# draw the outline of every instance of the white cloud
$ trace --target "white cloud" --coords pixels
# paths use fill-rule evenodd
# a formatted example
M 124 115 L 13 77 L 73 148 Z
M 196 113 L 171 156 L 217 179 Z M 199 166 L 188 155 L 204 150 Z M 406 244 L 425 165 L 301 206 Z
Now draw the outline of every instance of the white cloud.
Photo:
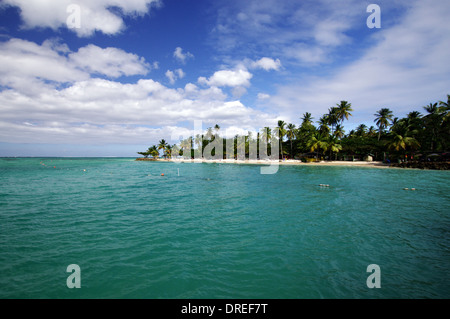
M 208 79 L 201 77 L 198 79 L 199 83 L 204 84 L 211 86 L 224 87 L 224 86 L 233 87 L 243 86 L 246 87 L 250 86 L 250 80 L 253 75 L 245 69 L 239 69 L 235 70 L 221 70 L 216 72 Z
M 286 57 L 291 58 L 299 62 L 304 65 L 314 65 L 328 61 L 328 51 L 318 46 L 304 44 L 300 43 L 300 44 L 293 45 L 285 49 L 285 53 Z
M 281 112 L 294 120 L 307 110 L 317 117 L 327 112 L 328 108 L 345 99 L 353 104 L 354 111 L 351 121 L 356 123 L 373 118 L 373 114 L 382 107 L 391 108 L 396 116 L 402 116 L 414 109 L 422 111 L 421 107 L 433 101 L 444 99 L 449 92 L 450 82 L 448 75 L 450 71 L 450 25 L 446 22 L 450 13 L 450 3 L 446 1 L 438 1 L 439 5 L 434 1 L 415 1 L 398 24 L 388 28 L 382 28 L 372 37 L 373 45 L 357 60 L 337 70 L 331 75 L 319 78 L 309 77 L 299 83 L 282 86 L 270 102 L 279 106 Z
M 111 35 L 117 34 L 123 30 L 124 26 L 123 17 L 132 17 L 146 14 L 151 6 L 157 6 L 160 0 L 100 0 L 96 1 L 86 0 L 78 0 L 75 2 L 72 0 L 60 0 L 56 1 L 46 0 L 4 0 L 4 5 L 9 5 L 19 7 L 21 17 L 24 23 L 24 28 L 50 28 L 54 30 L 61 28 L 67 28 L 67 20 L 72 12 L 67 13 L 68 5 L 74 4 L 79 5 L 80 11 L 80 28 L 76 28 L 70 29 L 81 37 L 91 36 L 96 31 Z M 121 14 L 119 15 L 110 10 L 111 6 L 120 9 Z
M 328 46 L 338 46 L 349 42 L 351 40 L 344 32 L 350 29 L 351 25 L 349 22 L 343 19 L 334 18 L 319 22 L 315 27 L 315 29 L 313 32 L 315 39 L 319 45 Z
M 168 81 L 172 84 L 174 84 L 177 78 L 174 72 L 169 70 L 167 70 L 165 74 L 165 76 L 170 80 Z
M 15 89 L 21 93 L 36 94 L 45 89 L 54 87 L 51 82 L 62 84 L 85 80 L 89 79 L 93 75 L 103 75 L 114 78 L 120 76 L 141 75 L 146 74 L 151 67 L 144 59 L 116 48 L 109 48 L 103 49 L 91 44 L 82 48 L 72 54 L 66 44 L 60 43 L 56 40 L 47 40 L 41 45 L 29 41 L 18 39 L 10 39 L 9 41 L 0 43 L 0 85 Z
M 185 77 L 185 74 L 183 70 L 182 69 L 179 69 L 175 70 L 179 79 L 181 79 Z
M 36 93 L 47 85 L 43 80 L 63 83 L 83 80 L 89 78 L 89 74 L 79 69 L 70 61 L 64 56 L 59 54 L 59 52 L 53 49 L 50 42 L 46 42 L 41 46 L 29 41 L 18 39 L 12 39 L 8 41 L 0 43 L 0 84 L 17 89 L 22 92 Z
M 274 70 L 279 70 L 281 66 L 281 63 L 279 59 L 276 59 L 276 60 L 266 57 L 264 57 L 259 60 L 252 63 L 252 67 L 255 68 L 261 68 L 267 71 Z
M 269 121 L 274 117 L 247 107 L 237 100 L 231 100 L 216 84 L 231 86 L 237 90 L 248 84 L 251 74 L 244 70 L 231 71 L 231 79 L 222 78 L 229 73 L 218 72 L 210 78 L 211 86 L 203 89 L 192 83 L 186 84 L 184 88 L 171 89 L 156 81 L 149 79 L 141 79 L 134 83 L 123 83 L 109 79 L 102 79 L 97 76 L 104 75 L 113 78 L 123 75 L 144 74 L 151 68 L 142 58 L 116 48 L 103 49 L 93 45 L 89 45 L 72 53 L 65 44 L 54 39 L 45 42 L 41 45 L 26 40 L 12 39 L 0 44 L 0 83 L 3 87 L 0 91 L 0 142 L 21 143 L 135 143 L 148 143 L 151 136 L 170 136 L 171 128 L 178 127 L 181 122 L 201 120 L 207 123 L 219 123 L 225 127 L 229 125 L 253 125 Z M 184 78 L 186 73 L 180 68 L 166 73 L 175 80 Z
M 262 52 L 282 58 L 284 64 L 299 62 L 308 63 L 313 60 L 317 63 L 329 62 L 333 59 L 335 50 L 351 41 L 347 33 L 353 27 L 362 21 L 362 27 L 365 27 L 366 8 L 367 4 L 358 0 L 349 0 L 337 2 L 333 0 L 301 1 L 253 0 L 242 1 L 237 0 L 219 1 L 219 7 L 216 24 L 211 34 L 217 48 L 223 52 L 236 54 L 236 52 L 249 56 L 255 52 Z M 381 0 L 383 9 L 392 6 Z M 316 59 L 312 56 L 320 51 L 321 56 Z
M 185 64 L 187 59 L 194 58 L 193 54 L 192 54 L 189 52 L 183 53 L 183 49 L 181 47 L 177 47 L 174 52 L 173 55 L 178 61 L 184 64 Z
M 202 89 L 191 83 L 187 84 L 184 89 L 171 89 L 154 80 L 141 80 L 132 84 L 124 84 L 115 81 L 100 79 L 90 79 L 83 81 L 78 81 L 63 89 L 48 88 L 31 97 L 13 89 L 0 91 L 0 141 L 15 143 L 135 143 L 148 143 L 151 137 L 166 137 L 171 135 L 167 127 L 178 127 L 178 123 L 193 122 L 200 119 L 205 123 L 220 123 L 224 127 L 228 125 L 255 125 L 269 121 L 273 117 L 247 107 L 239 101 L 227 101 L 227 96 L 217 87 Z M 158 127 L 160 129 L 151 129 L 147 126 Z
M 183 70 L 181 69 L 177 69 L 173 71 L 169 70 L 167 70 L 165 74 L 167 78 L 168 78 L 170 83 L 173 84 L 175 83 L 177 79 L 181 79 L 185 77 L 185 74 Z
M 92 44 L 86 46 L 79 49 L 78 52 L 69 54 L 69 59 L 75 63 L 80 68 L 90 73 L 102 74 L 111 77 L 115 77 L 137 75 L 146 75 L 150 68 L 150 65 L 144 61 L 145 59 L 134 54 L 128 53 L 120 49 L 110 47 L 103 49 Z
M 270 98 L 270 95 L 265 93 L 258 93 L 257 96 L 258 100 L 266 100 Z
M 232 94 L 234 98 L 238 99 L 242 96 L 247 93 L 247 89 L 245 87 L 241 86 L 237 86 L 232 89 Z

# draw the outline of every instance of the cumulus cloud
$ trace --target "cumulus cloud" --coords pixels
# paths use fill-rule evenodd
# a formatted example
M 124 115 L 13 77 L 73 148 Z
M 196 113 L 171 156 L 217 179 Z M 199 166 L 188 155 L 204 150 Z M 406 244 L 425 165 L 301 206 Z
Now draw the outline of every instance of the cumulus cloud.
M 210 86 L 201 88 L 190 82 L 183 88 L 170 89 L 157 81 L 150 79 L 142 79 L 132 83 L 122 83 L 113 79 L 121 76 L 145 74 L 151 69 L 151 64 L 147 63 L 143 58 L 116 48 L 103 48 L 93 45 L 84 46 L 74 53 L 67 46 L 56 39 L 46 41 L 41 45 L 25 40 L 11 39 L 0 44 L 0 142 L 21 143 L 142 143 L 147 144 L 151 137 L 169 136 L 173 129 L 180 129 L 179 123 L 200 120 L 206 123 L 221 123 L 224 127 L 228 125 L 253 125 L 268 122 L 274 117 L 248 107 L 238 100 L 231 100 L 218 86 L 229 86 L 237 88 L 248 85 L 251 74 L 245 70 L 215 73 L 208 81 Z M 174 81 L 185 77 L 184 71 L 180 68 L 166 72 L 169 79 Z
M 247 107 L 239 101 L 227 101 L 226 96 L 217 88 L 200 89 L 193 84 L 186 85 L 185 89 L 171 89 L 153 80 L 140 80 L 132 85 L 103 79 L 91 79 L 77 82 L 67 88 L 46 90 L 34 97 L 29 97 L 14 90 L 5 90 L 0 93 L 0 142 L 35 143 L 84 142 L 88 139 L 92 142 L 127 142 L 135 143 L 148 141 L 149 126 L 164 128 L 170 126 L 178 126 L 177 123 L 198 120 L 208 123 L 215 122 L 224 125 L 255 125 L 270 119 L 271 117 Z M 11 131 L 16 132 L 12 137 Z
M 177 78 L 174 72 L 169 70 L 167 70 L 165 74 L 165 76 L 170 80 L 168 81 L 172 84 L 174 84 Z
M 146 75 L 150 68 L 150 65 L 144 61 L 145 59 L 134 54 L 128 53 L 120 49 L 109 47 L 104 49 L 92 44 L 86 46 L 81 48 L 75 53 L 69 54 L 69 59 L 75 63 L 80 68 L 90 73 L 102 74 L 111 77 L 115 77 L 135 75 Z
M 183 70 L 181 69 L 176 69 L 175 71 L 167 70 L 165 74 L 167 78 L 168 78 L 170 83 L 173 84 L 175 83 L 177 79 L 181 79 L 184 78 L 185 74 Z
M 252 64 L 252 67 L 255 68 L 259 68 L 263 69 L 267 71 L 274 70 L 279 70 L 281 66 L 281 61 L 278 59 L 275 60 L 271 58 L 265 57 L 264 57 L 256 61 L 255 60 Z
M 211 77 L 207 79 L 204 77 L 200 77 L 198 80 L 199 83 L 204 84 L 211 86 L 224 87 L 224 86 L 233 87 L 237 87 L 242 86 L 246 87 L 250 86 L 250 80 L 253 76 L 251 73 L 244 69 L 239 69 L 235 70 L 221 70 L 214 73 Z
M 72 82 L 82 80 L 89 78 L 89 74 L 78 68 L 65 56 L 53 48 L 51 42 L 44 42 L 44 45 L 39 45 L 33 42 L 19 39 L 10 39 L 9 41 L 0 43 L 0 85 L 17 89 L 22 92 L 36 93 L 46 86 L 49 81 L 61 83 Z
M 169 136 L 173 128 L 180 128 L 179 124 L 188 121 L 201 120 L 206 123 L 220 123 L 224 126 L 231 125 L 254 125 L 268 122 L 274 117 L 248 107 L 238 100 L 231 100 L 218 86 L 232 86 L 237 89 L 243 85 L 248 85 L 251 75 L 243 70 L 236 70 L 231 81 L 225 81 L 220 71 L 209 79 L 211 86 L 201 88 L 192 83 L 186 84 L 184 88 L 171 89 L 156 81 L 149 79 L 141 79 L 134 83 L 123 83 L 112 80 L 118 76 L 145 73 L 150 67 L 142 58 L 118 49 L 110 48 L 103 49 L 91 44 L 72 53 L 67 46 L 55 40 L 45 42 L 41 45 L 26 40 L 12 39 L 0 44 L 0 85 L 3 86 L 0 92 L 0 142 L 27 143 L 147 143 L 150 136 Z M 185 74 L 181 68 L 166 73 L 175 80 L 183 78 Z M 148 126 L 160 128 L 154 130 Z
M 74 11 L 68 10 L 69 6 L 75 4 L 79 9 L 80 15 L 79 28 L 69 28 L 81 37 L 91 36 L 94 32 L 98 31 L 110 35 L 116 34 L 122 31 L 124 27 L 123 17 L 132 17 L 147 14 L 151 6 L 157 6 L 160 0 L 102 0 L 98 1 L 84 0 L 77 0 L 75 3 L 71 0 L 60 0 L 56 1 L 40 0 L 4 0 L 2 5 L 8 5 L 20 8 L 20 14 L 24 24 L 23 28 L 50 28 L 54 30 L 68 27 L 67 22 L 73 12 Z M 113 7 L 119 9 L 120 13 L 109 10 Z
M 30 41 L 12 38 L 8 41 L 0 43 L 0 85 L 15 89 L 23 93 L 36 94 L 45 88 L 52 87 L 51 82 L 60 83 L 71 83 L 88 79 L 93 75 L 100 75 L 115 78 L 122 76 L 141 75 L 147 74 L 151 66 L 142 58 L 116 48 L 109 48 L 103 49 L 94 45 L 89 45 L 71 53 L 67 45 L 60 43 L 56 40 L 47 40 L 41 45 Z
M 184 53 L 182 48 L 181 47 L 177 47 L 174 52 L 173 55 L 180 63 L 185 64 L 187 59 L 195 58 L 194 57 L 194 55 L 189 52 Z

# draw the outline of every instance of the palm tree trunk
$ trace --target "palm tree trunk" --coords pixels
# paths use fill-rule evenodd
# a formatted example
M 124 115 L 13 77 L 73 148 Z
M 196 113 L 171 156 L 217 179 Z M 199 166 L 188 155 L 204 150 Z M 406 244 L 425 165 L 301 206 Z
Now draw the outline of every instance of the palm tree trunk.
M 280 137 L 280 147 L 281 159 L 283 159 L 283 154 L 282 145 L 282 141 Z
M 292 144 L 292 139 L 290 139 L 291 151 L 291 159 L 293 159 L 293 155 Z

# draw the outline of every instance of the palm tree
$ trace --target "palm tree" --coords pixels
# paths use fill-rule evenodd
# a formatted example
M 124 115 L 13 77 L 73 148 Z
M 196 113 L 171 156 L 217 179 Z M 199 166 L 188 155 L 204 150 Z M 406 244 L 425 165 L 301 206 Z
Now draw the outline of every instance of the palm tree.
M 157 157 L 159 156 L 159 152 L 156 147 L 157 146 L 153 146 L 153 148 L 151 150 L 150 155 L 153 157 Z
M 407 117 L 409 120 L 413 120 L 420 119 L 421 117 L 421 113 L 417 111 L 413 111 L 409 113 L 408 113 Z
M 173 157 L 172 156 L 172 152 L 175 145 L 171 146 L 169 143 L 166 147 L 165 152 L 164 154 L 169 158 Z
M 440 132 L 442 145 L 442 149 L 449 150 L 448 145 L 450 142 L 450 95 L 447 95 L 447 102 L 439 101 L 440 109 L 442 113 L 443 120 L 441 126 Z
M 361 124 L 357 127 L 356 132 L 356 134 L 361 137 L 366 135 L 367 131 L 367 126 L 365 124 Z
M 239 159 L 244 160 L 247 152 L 247 145 L 245 136 L 241 136 L 237 135 L 235 136 L 236 144 L 235 142 L 236 147 L 236 151 L 235 152 L 237 159 Z M 243 149 L 244 150 L 244 154 L 241 154 L 243 153 L 238 151 Z M 242 157 L 243 155 L 243 159 Z
M 392 133 L 392 140 L 389 144 L 388 147 L 391 149 L 398 151 L 407 149 L 407 147 L 419 147 L 420 145 L 416 139 L 412 137 L 403 136 L 394 132 L 390 132 Z
M 342 146 L 339 142 L 338 138 L 335 136 L 330 136 L 327 142 L 327 147 L 330 151 L 330 161 L 331 159 L 333 151 L 334 153 L 338 153 L 341 149 L 342 151 Z
M 180 144 L 181 150 L 183 151 L 183 155 L 186 159 L 186 157 L 191 157 L 191 151 L 193 148 L 192 146 L 193 140 L 192 136 L 188 138 L 181 141 Z M 187 152 L 185 151 L 189 151 L 189 155 Z
M 326 136 L 325 136 L 319 132 L 315 132 L 309 139 L 307 144 L 310 149 L 311 153 L 312 152 L 316 151 L 317 155 L 317 159 L 318 157 L 319 150 L 323 150 L 324 153 L 328 149 L 328 145 L 327 141 Z
M 391 123 L 391 130 L 392 128 L 392 127 L 396 126 L 398 124 L 399 120 L 399 119 L 398 117 L 394 117 Z
M 345 132 L 341 124 L 338 124 L 335 129 L 334 136 L 338 138 L 339 139 L 343 138 L 345 134 Z
M 146 152 L 137 152 L 137 154 L 142 155 L 145 157 L 143 158 L 148 158 L 149 154 L 148 151 L 144 151 Z
M 437 135 L 443 119 L 443 108 L 436 106 L 439 104 L 437 103 L 431 103 L 427 106 L 424 106 L 424 108 L 427 112 L 428 114 L 424 116 L 424 121 L 426 129 L 430 131 L 431 139 L 431 151 L 434 151 L 436 147 L 437 141 Z
M 329 123 L 329 119 L 328 121 L 327 115 L 325 115 L 321 117 L 318 122 L 319 124 L 319 132 L 320 130 L 321 134 L 328 135 L 330 131 L 330 129 L 328 125 Z
M 444 115 L 444 121 L 448 121 L 450 116 L 450 95 L 447 95 L 447 102 L 440 101 L 439 103 L 440 107 L 440 113 L 441 111 Z
M 198 133 L 195 137 L 194 142 L 197 146 L 200 146 L 201 142 L 202 144 L 203 139 L 203 135 L 199 134 Z
M 165 158 L 165 152 L 168 145 L 166 141 L 164 140 L 166 139 L 162 139 L 159 143 L 158 148 L 157 146 L 158 151 L 162 149 L 163 151 L 163 155 Z
M 413 112 L 408 113 L 407 117 L 403 120 L 405 120 L 407 124 L 414 133 L 416 135 L 423 129 L 423 125 L 422 116 L 420 112 L 416 111 L 411 111 Z
M 380 140 L 382 131 L 384 131 L 385 128 L 389 126 L 392 121 L 393 114 L 392 111 L 387 108 L 383 108 L 373 115 L 376 117 L 374 121 L 378 127 L 379 134 L 378 135 L 378 140 Z
M 147 151 L 143 153 L 138 153 L 144 155 L 146 159 L 150 154 L 150 156 L 155 157 L 156 157 L 160 154 L 159 153 L 156 146 L 154 144 L 151 148 L 150 146 Z
M 325 116 L 324 121 L 325 119 L 328 123 L 327 124 L 331 125 L 331 132 L 333 135 L 335 125 L 337 125 L 339 121 L 338 110 L 338 108 L 334 107 L 333 107 L 329 109 L 329 113 L 326 115 Z
M 208 126 L 207 131 L 205 135 L 205 139 L 211 141 L 212 137 L 213 137 L 213 133 L 212 133 L 213 131 L 212 127 L 209 127 Z
M 355 134 L 355 130 L 351 130 L 347 135 L 347 138 L 351 138 L 355 136 L 356 132 Z
M 425 110 L 430 114 L 434 114 L 438 113 L 438 106 L 437 108 L 438 103 L 430 103 L 429 105 L 425 106 L 424 107 Z
M 203 135 L 201 134 L 196 134 L 195 139 L 194 137 L 194 142 L 197 146 L 196 153 L 197 151 L 198 156 L 200 156 L 201 158 L 203 147 Z
M 305 124 L 312 124 L 312 120 L 313 120 L 311 113 L 307 112 L 306 112 L 301 119 L 302 119 L 302 125 Z
M 444 111 L 449 111 L 450 109 L 450 95 L 447 95 L 447 102 L 440 101 L 439 104 L 441 108 L 442 106 L 443 110 Z
M 264 127 L 261 131 L 260 138 L 260 142 L 258 148 L 258 153 L 260 157 L 264 154 L 267 156 L 269 154 L 263 152 L 269 152 L 271 149 L 271 147 L 269 143 L 271 143 L 272 137 L 272 130 L 268 127 Z M 266 144 L 265 149 L 261 143 L 261 140 L 263 144 Z
M 286 134 L 290 142 L 291 153 L 290 151 L 290 153 L 292 158 L 294 157 L 293 154 L 293 148 L 292 141 L 295 137 L 296 133 L 295 128 L 296 130 L 296 125 L 291 123 L 287 125 L 287 130 Z
M 373 127 L 375 126 L 370 126 L 367 133 L 368 135 L 368 136 L 372 137 L 375 136 L 376 132 L 375 128 Z
M 272 137 L 272 130 L 268 127 L 264 127 L 261 131 L 261 138 L 264 142 L 268 144 L 271 141 Z
M 349 103 L 346 101 L 341 101 L 340 104 L 337 104 L 337 114 L 338 122 L 343 123 L 344 119 L 348 120 L 349 116 L 352 116 L 351 112 L 354 110 L 351 108 L 351 103 Z
M 171 156 L 172 158 L 175 154 L 175 156 L 179 156 L 180 154 L 180 148 L 177 144 L 173 144 L 175 145 L 172 145 L 171 154 Z
M 279 139 L 280 146 L 280 150 L 281 158 L 283 157 L 283 149 L 282 147 L 283 139 L 286 134 L 286 127 L 285 129 L 286 124 L 284 121 L 280 120 L 279 119 L 276 133 L 276 135 Z
M 419 143 L 414 137 L 410 136 L 412 132 L 410 131 L 410 127 L 405 121 L 401 121 L 390 131 L 391 140 L 388 144 L 388 148 L 392 150 L 399 151 L 406 151 L 408 147 L 413 150 L 421 146 Z

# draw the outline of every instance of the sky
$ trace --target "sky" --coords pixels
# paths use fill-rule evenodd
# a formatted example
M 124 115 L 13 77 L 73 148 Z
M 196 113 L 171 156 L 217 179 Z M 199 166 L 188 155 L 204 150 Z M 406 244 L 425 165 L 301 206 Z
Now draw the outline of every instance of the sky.
M 193 134 L 195 123 L 201 123 L 202 130 L 219 123 L 223 136 L 255 132 L 266 126 L 275 127 L 278 120 L 299 125 L 304 113 L 310 112 L 316 121 L 332 107 L 344 100 L 352 103 L 352 116 L 343 124 L 347 133 L 359 124 L 374 125 L 374 113 L 384 107 L 391 109 L 395 116 L 402 117 L 411 111 L 424 112 L 423 106 L 442 100 L 450 93 L 450 0 L 340 0 L 297 0 L 293 1 L 251 0 L 0 0 L 0 156 L 133 156 L 164 139 L 172 144 Z M 367 7 L 372 4 L 378 5 L 379 17 Z M 372 22 L 380 22 L 379 27 L 370 28 Z

